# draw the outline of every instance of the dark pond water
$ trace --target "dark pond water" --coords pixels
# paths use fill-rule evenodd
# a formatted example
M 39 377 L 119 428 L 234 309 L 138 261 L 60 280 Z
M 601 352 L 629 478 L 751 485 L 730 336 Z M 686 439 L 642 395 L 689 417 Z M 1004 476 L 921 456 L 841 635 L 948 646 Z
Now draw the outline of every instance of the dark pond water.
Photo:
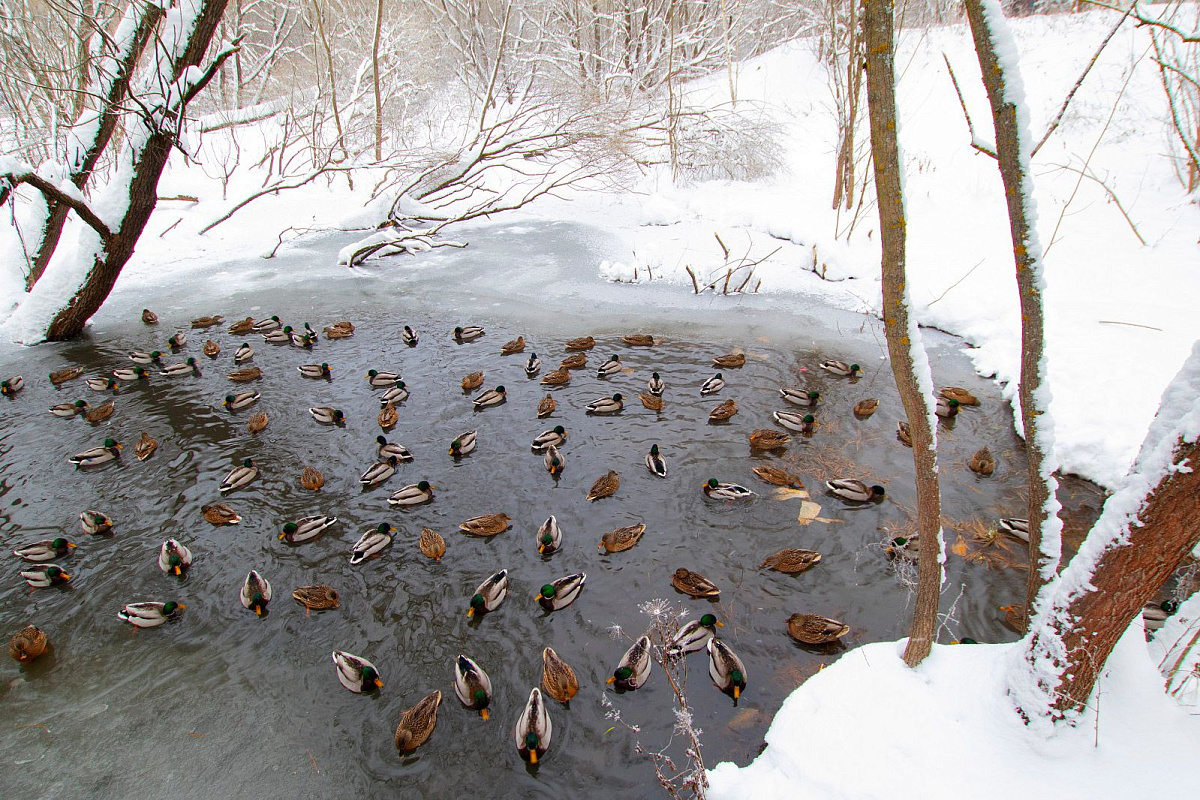
M 661 792 L 635 743 L 658 749 L 671 736 L 673 695 L 657 668 L 645 689 L 610 698 L 637 734 L 605 717 L 601 693 L 628 641 L 610 635 L 614 625 L 636 638 L 650 623 L 638 606 L 661 597 L 698 615 L 712 610 L 728 625 L 721 634 L 747 664 L 750 686 L 737 707 L 710 684 L 702 653 L 691 656 L 688 689 L 709 762 L 752 759 L 772 716 L 791 689 L 841 652 L 800 648 L 787 636 L 784 621 L 795 610 L 825 614 L 850 623 L 849 646 L 904 635 L 910 597 L 877 542 L 906 527 L 914 506 L 910 453 L 893 436 L 901 410 L 870 322 L 825 321 L 760 309 L 723 314 L 656 307 L 660 292 L 636 288 L 649 303 L 604 313 L 605 289 L 560 301 L 503 289 L 482 301 L 454 255 L 441 260 L 443 293 L 414 271 L 375 293 L 343 280 L 317 299 L 309 289 L 240 291 L 194 308 L 164 288 L 158 328 L 143 327 L 134 316 L 102 319 L 89 340 L 9 353 L 0 372 L 24 374 L 29 386 L 14 400 L 0 402 L 0 534 L 5 548 L 65 533 L 80 545 L 64 563 L 73 577 L 68 589 L 28 590 L 13 557 L 0 587 L 0 629 L 7 634 L 32 621 L 50 633 L 55 652 L 25 669 L 8 662 L 0 690 L 0 782 L 6 796 L 391 796 L 419 790 L 423 796 L 656 797 Z M 78 363 L 94 376 L 128 364 L 128 350 L 157 348 L 192 316 L 278 313 L 294 325 L 353 319 L 358 333 L 347 341 L 320 341 L 313 353 L 252 340 L 268 428 L 256 436 L 244 430 L 249 411 L 232 414 L 220 407 L 238 338 L 214 328 L 223 353 L 215 362 L 199 355 L 205 335 L 196 331 L 184 352 L 201 360 L 202 377 L 155 378 L 118 395 L 116 415 L 97 426 L 45 413 L 54 402 L 101 399 L 77 380 L 56 391 L 44 377 L 51 369 Z M 1023 454 L 993 385 L 974 376 L 953 339 L 931 333 L 937 382 L 967 386 L 984 401 L 942 429 L 943 498 L 949 543 L 1022 508 Z M 1026 556 L 1022 544 L 970 545 L 965 559 L 951 555 L 943 609 L 953 611 L 941 640 L 969 635 L 985 642 L 1012 639 L 995 607 L 1017 599 L 1026 574 L 1003 564 Z M 554 703 L 552 749 L 536 771 L 523 765 L 512 746 L 512 722 L 541 673 L 540 650 L 549 644 L 575 668 L 583 687 L 568 709 Z M 554 393 L 559 409 L 545 421 L 534 415 L 545 388 L 523 376 L 524 356 L 500 357 L 499 346 L 519 333 L 552 369 L 570 336 L 596 335 L 590 365 L 617 353 L 630 371 L 602 381 L 588 368 Z M 416 457 L 384 485 L 363 491 L 357 477 L 374 459 L 378 401 L 362 375 L 370 368 L 400 371 L 412 392 L 389 439 L 405 444 Z M 806 385 L 822 393 L 818 432 L 775 454 L 752 455 L 746 435 L 771 423 L 779 386 Z M 435 688 L 445 695 L 434 737 L 412 757 L 399 760 L 391 739 L 401 713 Z M 490 722 L 460 707 L 452 691 L 452 663 L 463 652 L 489 671 L 495 688 Z M 799 498 L 778 499 L 750 470 L 761 463 L 781 465 L 800 474 L 832 523 L 798 524 Z M 200 517 L 227 471 L 246 456 L 260 464 L 260 479 L 226 499 L 244 517 L 241 526 L 214 528 Z M 328 654 L 336 647 L 373 659 L 387 684 L 376 696 L 357 696 L 340 687 Z M 115 615 L 124 602 L 171 599 L 188 603 L 181 621 L 134 635 Z M 878 480 L 889 488 L 886 502 L 854 509 L 818 491 L 821 479 L 846 476 Z M 501 609 L 474 622 L 464 614 L 475 585 L 500 567 L 510 570 L 511 592 Z M 546 616 L 532 599 L 543 582 L 579 570 L 589 575 L 582 596 L 568 608 Z M 566 472 L 555 482 L 528 447 L 534 435 L 558 423 L 567 428 Z M 799 577 L 757 570 L 762 557 L 786 546 L 821 551 L 823 563 Z M 349 549 L 362 531 L 383 521 L 398 528 L 395 543 L 376 561 L 349 566 Z M 316 542 L 290 547 L 276 538 L 284 521 L 321 512 L 340 521 Z M 458 382 L 475 369 L 509 390 L 507 404 L 476 413 Z M 669 573 L 681 566 L 701 571 L 724 590 L 719 603 L 691 600 L 672 590 Z M 260 620 L 238 603 L 238 587 L 251 567 L 268 577 L 277 595 Z M 110 435 L 127 446 L 120 463 L 75 472 L 65 459 Z M 342 593 L 342 608 L 309 616 L 289 596 L 296 585 L 330 583 Z M 181 581 L 155 567 L 157 545 L 177 537 L 196 553 L 195 565 Z M 735 506 L 706 502 L 699 488 L 708 477 L 739 482 L 761 493 L 756 501 Z M 728 384 L 718 396 L 698 396 L 713 357 L 736 348 L 748 352 L 746 367 L 724 371 Z M 500 510 L 514 518 L 512 530 L 486 541 L 458 534 L 460 521 Z M 648 531 L 632 551 L 602 556 L 596 546 L 603 531 L 640 521 Z M 403 511 L 387 506 L 389 492 L 423 478 L 437 486 L 435 502 Z M 533 531 L 551 513 L 565 530 L 563 551 L 539 557 Z M 102 509 L 117 521 L 113 537 L 89 538 L 78 527 L 84 508 Z M 668 384 L 663 412 L 646 411 L 635 398 L 655 369 Z M 995 477 L 979 479 L 965 468 L 971 453 L 986 442 L 1000 459 Z M 442 532 L 449 550 L 440 564 L 422 557 L 416 543 L 422 526 Z M 618 417 L 588 417 L 583 404 L 618 391 L 631 401 Z M 815 369 L 829 356 L 863 363 L 866 376 L 852 383 Z M 610 468 L 622 473 L 617 495 L 593 504 L 583 499 L 593 481 Z M 454 434 L 478 428 L 479 449 L 457 463 L 445 451 Z M 650 444 L 658 442 L 671 470 L 666 481 L 651 476 L 641 463 Z M 345 410 L 345 427 L 318 426 L 305 410 L 318 404 Z M 727 425 L 707 425 L 708 410 L 731 397 L 741 410 Z M 332 364 L 331 382 L 305 380 L 294 367 L 323 360 Z M 489 331 L 476 343 L 455 345 L 448 331 L 470 322 Z M 143 430 L 161 442 L 151 459 L 138 463 L 131 448 Z M 299 487 L 304 465 L 319 467 L 328 481 L 317 494 Z M 640 330 L 661 338 L 654 348 L 629 348 L 619 336 Z M 882 400 L 873 418 L 857 421 L 850 408 L 868 395 Z M 1095 491 L 1072 485 L 1067 505 L 1096 504 Z M 404 323 L 422 333 L 415 350 L 400 343 Z

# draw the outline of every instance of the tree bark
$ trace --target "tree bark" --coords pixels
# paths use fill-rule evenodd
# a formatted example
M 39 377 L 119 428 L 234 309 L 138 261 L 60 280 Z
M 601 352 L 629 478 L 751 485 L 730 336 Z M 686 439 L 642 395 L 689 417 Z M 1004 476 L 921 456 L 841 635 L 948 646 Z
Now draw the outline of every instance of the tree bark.
M 379 52 L 384 4 L 384 0 L 377 0 L 374 33 L 372 43 L 372 70 L 375 111 L 374 129 L 375 137 L 375 161 L 382 162 L 383 119 L 382 115 L 383 111 L 379 63 Z
M 1042 417 L 1048 404 L 1044 359 L 1041 248 L 1035 228 L 1031 176 L 1027 173 L 1030 148 L 1019 121 L 1017 104 L 1010 97 L 1010 83 L 1020 83 L 1020 75 L 1008 75 L 997 53 L 995 37 L 990 25 L 1005 24 L 999 3 L 994 0 L 965 0 L 965 5 L 995 126 L 997 159 L 1005 191 L 1022 318 L 1021 369 L 1018 392 L 1022 426 L 1027 450 L 1029 555 L 1030 565 L 1026 590 L 1026 614 L 1033 610 L 1039 592 L 1057 571 L 1061 549 L 1060 524 L 1057 519 L 1056 481 L 1050 455 L 1052 430 L 1048 417 Z
M 915 321 L 910 317 L 906 283 L 906 227 L 895 96 L 893 0 L 865 0 L 863 18 L 866 48 L 867 92 L 875 181 L 880 221 L 882 256 L 883 312 L 886 336 L 894 377 L 911 428 L 917 497 L 917 527 L 920 534 L 917 596 L 904 659 L 909 666 L 916 666 L 929 654 L 935 637 L 940 594 L 941 568 L 940 491 L 937 474 L 936 444 L 933 433 L 932 385 L 928 364 Z M 922 391 L 916 369 L 921 368 L 926 390 Z

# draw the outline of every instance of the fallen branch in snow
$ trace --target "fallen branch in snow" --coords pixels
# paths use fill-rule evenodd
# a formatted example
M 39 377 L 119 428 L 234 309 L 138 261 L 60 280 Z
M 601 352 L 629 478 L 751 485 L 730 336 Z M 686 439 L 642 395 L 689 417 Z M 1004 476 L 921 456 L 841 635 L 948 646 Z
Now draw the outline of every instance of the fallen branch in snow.
M 433 239 L 437 229 L 411 230 L 390 227 L 382 229 L 371 235 L 342 249 L 339 253 L 337 264 L 355 268 L 372 255 L 387 256 L 405 254 L 413 255 L 439 247 L 465 248 L 468 244 L 461 242 Z

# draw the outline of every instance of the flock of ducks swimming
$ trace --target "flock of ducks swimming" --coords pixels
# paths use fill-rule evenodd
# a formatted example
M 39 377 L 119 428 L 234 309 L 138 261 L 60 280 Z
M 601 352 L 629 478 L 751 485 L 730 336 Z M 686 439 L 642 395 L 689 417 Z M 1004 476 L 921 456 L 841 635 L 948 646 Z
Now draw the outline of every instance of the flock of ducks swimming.
M 544 694 L 566 704 L 580 688 L 575 672 L 551 647 L 544 648 L 542 686 L 533 688 L 512 730 L 519 756 L 534 765 L 546 754 L 552 739 L 552 723 Z M 736 702 L 747 687 L 747 667 L 716 631 L 724 625 L 710 612 L 682 626 L 662 654 L 670 660 L 705 651 L 712 683 Z M 376 459 L 359 477 L 363 487 L 387 482 L 413 454 L 384 435 L 398 422 L 397 407 L 409 397 L 409 388 L 397 372 L 371 369 L 364 377 L 380 400 Z M 748 435 L 752 451 L 773 452 L 787 446 L 793 434 L 813 434 L 819 392 L 786 386 L 778 391 L 786 407 L 771 414 L 779 429 L 756 429 Z M 133 365 L 85 379 L 89 390 L 117 394 L 121 382 L 149 381 L 153 369 L 166 378 L 199 374 L 194 356 L 164 364 L 165 353 L 154 350 L 128 354 Z M 71 576 L 55 562 L 77 546 L 64 536 L 21 546 L 12 553 L 30 565 L 19 573 L 33 590 L 64 584 Z M 235 322 L 228 333 L 311 351 L 319 336 L 307 323 L 297 330 L 272 317 Z M 493 683 L 476 661 L 460 654 L 453 665 L 455 695 L 463 705 L 488 718 Z M 394 739 L 402 754 L 421 746 L 433 731 L 443 694 L 436 690 L 402 714 Z M 651 674 L 654 650 L 650 637 L 643 635 L 624 653 L 607 682 L 626 692 L 643 687 Z M 365 657 L 337 649 L 330 655 L 339 682 L 354 693 L 373 692 L 384 686 L 380 670 Z M 851 629 L 841 621 L 809 613 L 795 613 L 785 621 L 789 636 L 813 646 L 835 642 Z M 170 601 L 128 603 L 116 615 L 136 628 L 156 628 L 181 616 L 185 603 Z M 539 383 L 552 388 L 569 384 L 575 371 L 586 368 L 594 337 L 568 339 L 560 366 L 543 374 Z M 543 585 L 534 599 L 549 613 L 565 608 L 579 598 L 588 576 L 580 571 Z M 480 583 L 467 602 L 468 617 L 496 611 L 509 595 L 508 573 L 503 568 Z M 567 465 L 562 447 L 570 434 L 559 424 L 535 437 L 530 446 L 556 479 Z M 377 558 L 392 543 L 395 529 L 385 523 L 367 529 L 349 551 L 351 565 Z M 826 481 L 827 492 L 851 504 L 880 502 L 885 489 L 851 477 Z M 249 570 L 239 590 L 240 604 L 261 617 L 274 597 L 270 581 L 256 570 Z M 790 574 L 803 572 L 821 561 L 819 552 L 788 548 L 767 556 L 759 567 Z M 338 520 L 331 516 L 312 516 L 285 523 L 278 538 L 293 545 L 313 541 Z M 482 371 L 464 376 L 460 385 L 478 411 L 506 403 L 508 394 L 502 384 L 485 390 Z M 10 639 L 10 654 L 19 661 L 33 661 L 49 646 L 46 633 L 31 624 Z M 193 565 L 192 550 L 174 538 L 160 545 L 156 564 L 165 574 L 181 575 Z M 78 469 L 91 469 L 122 458 L 123 445 L 110 438 L 68 458 Z M 670 578 L 675 589 L 693 597 L 717 598 L 721 590 L 701 573 L 679 567 Z M 299 586 L 291 596 L 309 611 L 339 608 L 339 593 L 328 585 Z M 699 487 L 705 499 L 737 504 L 757 496 L 752 489 L 713 477 Z M 600 553 L 619 553 L 635 547 L 647 528 L 641 522 L 604 533 L 598 544 Z M 52 415 L 102 421 L 115 412 L 112 399 L 94 406 L 82 399 L 52 406 Z M 743 367 L 746 355 L 736 352 L 714 357 L 716 372 L 698 386 L 701 397 L 717 395 L 727 386 L 724 371 Z M 511 519 L 502 512 L 466 519 L 458 528 L 468 536 L 491 537 L 509 530 Z M 251 364 L 255 349 L 248 339 L 235 348 L 228 378 L 236 384 L 257 380 L 263 372 Z M 254 460 L 248 457 L 228 472 L 218 488 L 222 497 L 250 485 L 260 474 Z M 413 506 L 433 501 L 435 488 L 424 480 L 398 488 L 387 500 L 393 506 Z M 962 406 L 978 402 L 968 391 L 953 386 L 939 391 L 937 415 L 952 418 Z M 562 547 L 562 531 L 552 515 L 535 532 L 538 553 L 549 554 Z M 656 371 L 637 398 L 648 410 L 662 411 L 667 384 Z M 90 537 L 110 534 L 114 523 L 106 514 L 89 508 L 79 515 L 81 527 Z M 802 490 L 801 479 L 775 466 L 758 466 L 753 471 L 764 483 Z M 480 443 L 477 430 L 467 430 L 450 439 L 446 453 L 454 460 L 468 456 Z M 618 493 L 621 475 L 611 470 L 596 480 L 585 498 L 594 502 Z M 586 404 L 589 416 L 621 413 L 627 398 L 615 392 Z M 238 525 L 241 517 L 225 503 L 203 506 L 203 517 L 213 525 Z M 437 561 L 447 552 L 444 538 L 426 527 L 418 539 L 422 554 Z M 251 408 L 261 399 L 258 391 L 230 391 L 221 404 L 232 413 Z M 829 359 L 818 366 L 829 374 L 853 380 L 862 375 L 859 365 Z M 337 426 L 346 422 L 342 409 L 313 406 L 308 413 L 317 424 Z M 669 465 L 657 443 L 644 456 L 648 472 L 665 479 Z M 324 362 L 296 366 L 305 379 L 332 380 L 331 366 Z M 460 344 L 477 341 L 486 334 L 482 327 L 463 324 L 449 334 Z M 718 424 L 739 413 L 736 401 L 729 398 L 713 408 L 708 419 Z M 595 374 L 601 381 L 625 369 L 617 353 L 600 363 Z M 985 447 L 972 458 L 971 469 L 987 476 L 996 462 Z M 48 377 L 57 387 L 82 377 L 81 367 L 64 367 Z M 133 450 L 139 461 L 151 457 L 158 443 L 144 432 Z M 322 329 L 329 340 L 354 336 L 353 323 L 340 322 Z M 26 384 L 19 375 L 0 381 L 0 392 L 15 399 Z M 300 478 L 305 489 L 320 489 L 325 476 L 308 466 Z M 912 556 L 916 536 L 894 540 L 889 552 Z M 542 360 L 533 352 L 523 362 L 527 379 L 541 375 Z M 854 406 L 856 416 L 867 418 L 878 409 L 878 400 L 868 397 Z M 552 415 L 558 403 L 549 392 L 537 405 L 537 418 Z M 501 355 L 523 355 L 527 343 L 522 336 L 502 346 Z M 249 416 L 246 429 L 255 434 L 270 424 L 265 412 Z M 650 334 L 632 334 L 622 340 L 629 347 L 654 347 Z M 182 330 L 168 340 L 170 353 L 179 353 L 188 343 Z M 215 361 L 223 351 L 217 341 L 208 338 L 201 351 Z M 418 332 L 405 325 L 400 338 L 407 347 L 419 346 Z M 222 316 L 193 319 L 194 330 L 222 324 Z M 901 423 L 896 437 L 908 445 L 907 425 Z M 157 317 L 146 309 L 142 321 L 155 325 Z M 1002 524 L 1018 529 L 1022 520 L 1005 520 Z

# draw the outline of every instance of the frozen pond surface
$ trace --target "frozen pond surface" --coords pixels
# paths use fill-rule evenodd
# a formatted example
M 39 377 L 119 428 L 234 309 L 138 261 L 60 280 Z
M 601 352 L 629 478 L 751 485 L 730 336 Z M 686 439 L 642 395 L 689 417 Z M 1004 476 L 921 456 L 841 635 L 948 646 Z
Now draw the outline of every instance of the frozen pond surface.
M 673 288 L 604 284 L 594 272 L 607 244 L 603 232 L 562 224 L 482 225 L 469 234 L 470 248 L 384 261 L 353 272 L 331 264 L 342 238 L 220 267 L 185 262 L 169 284 L 142 270 L 118 288 L 86 340 L 3 352 L 1 373 L 25 375 L 28 386 L 15 400 L 0 402 L 0 535 L 6 548 L 64 532 L 80 545 L 65 563 L 72 586 L 29 592 L 12 557 L 0 591 L 0 629 L 7 635 L 30 620 L 49 632 L 55 652 L 23 670 L 9 661 L 0 694 L 3 795 L 52 797 L 385 796 L 661 797 L 635 741 L 657 750 L 671 735 L 672 695 L 657 667 L 646 688 L 610 698 L 637 735 L 605 717 L 601 691 L 628 642 L 609 637 L 613 624 L 635 637 L 649 624 L 637 606 L 660 597 L 724 620 L 723 637 L 747 663 L 750 685 L 737 708 L 710 684 L 702 653 L 690 656 L 689 689 L 708 762 L 750 760 L 783 697 L 838 652 L 798 647 L 783 623 L 792 611 L 826 614 L 851 624 L 848 645 L 903 636 L 909 599 L 877 542 L 903 529 L 914 505 L 910 453 L 893 435 L 901 413 L 876 322 L 795 297 L 697 298 Z M 945 515 L 970 539 L 967 523 L 1022 513 L 1023 454 L 994 386 L 974 376 L 957 340 L 933 332 L 928 335 L 936 383 L 966 386 L 984 401 L 941 430 Z M 75 362 L 93 376 L 127 364 L 127 351 L 159 348 L 194 316 L 220 313 L 228 320 L 211 334 L 224 348 L 215 363 L 199 354 L 205 335 L 194 331 L 184 352 L 201 360 L 202 377 L 159 378 L 118 395 L 116 415 L 98 426 L 45 413 L 52 403 L 101 398 L 76 381 L 54 390 L 45 373 Z M 995 607 L 1018 599 L 1026 575 L 1003 562 L 1025 558 L 1019 543 L 967 550 L 989 559 L 950 558 L 944 609 L 955 608 L 944 638 L 1012 639 Z M 246 411 L 231 415 L 220 406 L 238 342 L 224 327 L 248 314 L 321 327 L 343 318 L 355 321 L 353 339 L 320 342 L 312 353 L 251 338 L 264 378 L 256 384 L 271 425 L 255 437 L 245 432 Z M 512 746 L 512 722 L 541 673 L 540 651 L 550 644 L 575 668 L 583 688 L 568 710 L 554 703 L 551 751 L 536 771 L 523 765 Z M 388 439 L 406 444 L 416 457 L 385 485 L 363 492 L 357 477 L 373 461 L 378 401 L 362 376 L 370 368 L 399 370 L 413 392 Z M 534 416 L 545 389 L 523 375 L 524 356 L 500 357 L 499 346 L 520 333 L 551 370 L 569 337 L 592 334 L 599 342 L 545 421 Z M 746 436 L 782 407 L 775 389 L 790 385 L 820 390 L 819 431 L 776 454 L 751 455 Z M 445 695 L 434 737 L 411 757 L 399 760 L 391 740 L 401 712 L 435 688 Z M 776 500 L 751 469 L 773 463 L 800 474 L 833 523 L 797 524 L 798 499 Z M 496 685 L 490 722 L 460 707 L 452 691 L 452 662 L 459 652 L 478 660 Z M 261 465 L 260 479 L 227 498 L 245 520 L 239 527 L 213 528 L 200 517 L 226 471 L 247 456 Z M 363 655 L 378 664 L 386 685 L 376 696 L 355 696 L 338 685 L 328 653 L 335 647 Z M 155 599 L 188 603 L 180 622 L 134 635 L 114 615 L 124 602 Z M 880 505 L 853 509 L 818 491 L 828 477 L 861 477 L 886 483 L 890 497 Z M 466 618 L 467 599 L 484 576 L 508 568 L 513 586 L 502 608 L 476 621 Z M 531 598 L 550 579 L 583 569 L 589 577 L 574 605 L 546 616 Z M 535 434 L 558 423 L 567 427 L 566 472 L 556 483 L 528 447 Z M 383 520 L 397 526 L 397 541 L 378 559 L 352 568 L 346 558 L 359 533 Z M 314 513 L 334 514 L 340 522 L 316 542 L 290 547 L 276 538 L 283 521 Z M 785 546 L 818 550 L 824 561 L 799 577 L 756 569 L 764 556 Z M 237 588 L 250 567 L 271 579 L 277 596 L 263 620 L 239 606 Z M 510 391 L 506 405 L 475 413 L 458 382 L 475 369 Z M 112 435 L 127 446 L 121 463 L 75 473 L 65 458 Z M 670 587 L 670 572 L 681 566 L 701 571 L 724 590 L 719 603 L 688 599 Z M 181 582 L 155 568 L 156 547 L 170 535 L 192 547 L 197 563 Z M 738 347 L 749 355 L 719 396 L 699 397 L 712 358 Z M 342 609 L 306 616 L 289 592 L 319 581 L 341 591 Z M 709 476 L 741 483 L 762 494 L 736 508 L 706 501 L 699 488 Z M 595 547 L 602 532 L 639 520 L 648 526 L 642 542 L 625 553 L 601 555 Z M 513 529 L 487 541 L 456 533 L 467 517 L 500 510 L 513 517 Z M 423 478 L 438 487 L 434 503 L 400 512 L 384 502 L 391 491 Z M 552 512 L 565 530 L 563 551 L 539 557 L 533 531 Z M 85 538 L 76 518 L 85 507 L 103 510 L 118 522 L 112 538 Z M 655 369 L 668 383 L 663 412 L 646 411 L 635 398 Z M 444 534 L 449 550 L 440 564 L 421 557 L 415 541 L 422 526 Z M 618 390 L 630 401 L 618 417 L 588 417 L 583 404 Z M 990 445 L 1001 466 L 990 480 L 974 477 L 965 462 L 982 443 Z M 583 499 L 593 481 L 610 468 L 623 475 L 617 496 L 591 504 Z M 867 374 L 853 384 L 815 369 L 824 357 L 859 362 Z M 445 452 L 454 434 L 478 428 L 479 450 L 456 463 Z M 344 428 L 319 427 L 305 409 L 333 405 L 348 414 Z M 641 459 L 656 441 L 670 464 L 666 481 L 647 474 Z M 332 382 L 304 380 L 294 366 L 324 360 L 333 366 Z M 707 411 L 731 397 L 741 410 L 727 425 L 707 425 Z M 593 367 L 615 352 L 632 371 L 600 381 Z M 448 331 L 471 322 L 489 333 L 473 344 L 455 345 Z M 133 459 L 132 447 L 143 430 L 162 443 L 148 462 Z M 328 483 L 315 495 L 298 485 L 304 465 L 318 466 Z M 1098 504 L 1089 487 L 1068 483 L 1067 507 Z M 872 395 L 882 406 L 868 421 L 854 419 L 852 405 Z M 627 348 L 619 338 L 636 331 L 660 338 L 654 348 Z M 422 333 L 415 350 L 399 341 L 404 323 Z M 137 321 L 143 305 L 160 313 L 157 328 Z

